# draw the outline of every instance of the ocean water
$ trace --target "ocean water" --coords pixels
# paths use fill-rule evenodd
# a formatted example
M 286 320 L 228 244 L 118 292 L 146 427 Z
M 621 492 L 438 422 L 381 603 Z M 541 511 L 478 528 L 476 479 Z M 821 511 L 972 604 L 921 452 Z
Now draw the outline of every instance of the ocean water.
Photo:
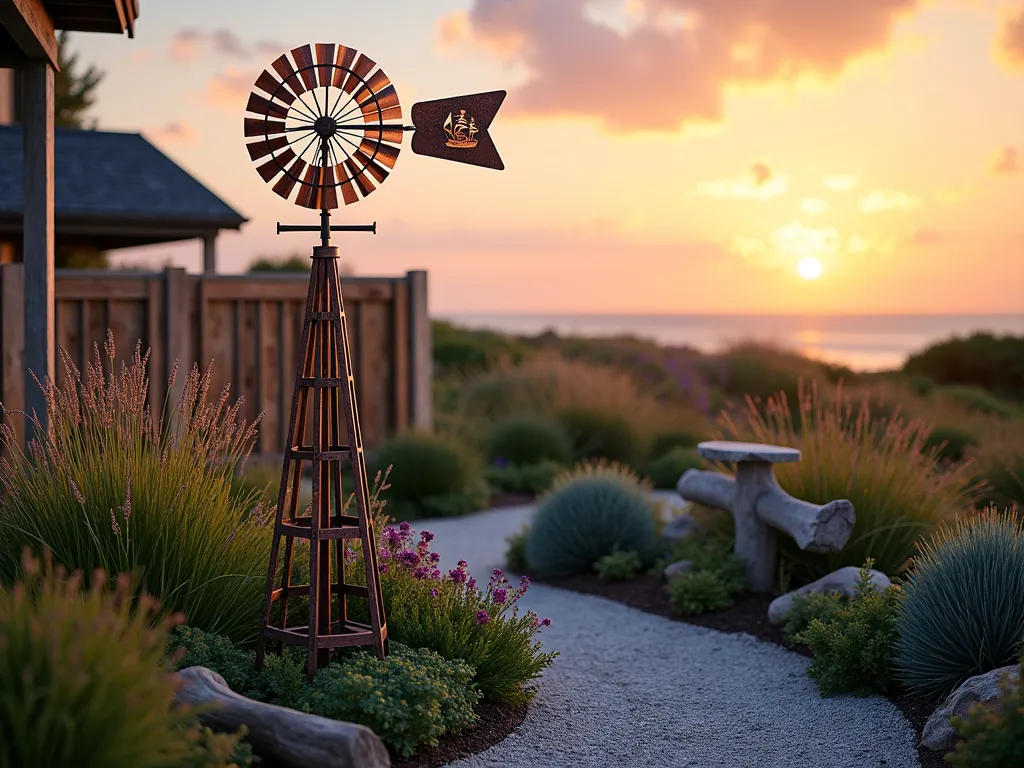
M 901 366 L 908 356 L 935 342 L 980 331 L 1024 336 L 1024 314 L 1004 315 L 856 315 L 838 316 L 786 315 L 600 315 L 453 314 L 438 317 L 464 327 L 492 329 L 512 334 L 535 335 L 549 329 L 559 334 L 598 337 L 629 335 L 652 340 L 662 345 L 687 346 L 711 353 L 738 341 L 754 340 L 770 342 L 813 358 L 863 371 L 891 369 Z

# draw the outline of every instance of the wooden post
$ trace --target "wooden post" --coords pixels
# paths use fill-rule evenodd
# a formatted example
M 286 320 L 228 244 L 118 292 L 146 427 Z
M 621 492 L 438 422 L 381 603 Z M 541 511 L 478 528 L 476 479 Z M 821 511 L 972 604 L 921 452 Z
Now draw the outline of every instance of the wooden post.
M 410 407 L 411 405 L 410 424 L 415 429 L 429 430 L 432 428 L 432 375 L 433 371 L 432 348 L 432 332 L 427 303 L 427 271 L 415 270 L 407 272 L 409 305 L 408 319 L 410 328 L 409 337 Z
M 164 271 L 165 294 L 164 303 L 166 310 L 163 333 L 165 354 L 164 369 L 168 378 L 177 363 L 178 371 L 174 384 L 166 394 L 172 414 L 179 400 L 193 360 L 190 343 L 193 333 L 190 317 L 190 300 L 188 288 L 188 278 L 184 269 L 167 267 Z
M 216 240 L 217 236 L 215 235 L 208 235 L 203 237 L 203 252 L 204 274 L 216 274 Z
M 55 361 L 54 330 L 54 70 L 48 62 L 32 61 L 25 66 L 23 100 L 24 213 L 23 230 L 25 337 L 25 404 L 27 413 L 35 412 L 43 430 L 48 429 L 45 396 L 33 378 L 32 373 L 42 383 L 46 377 L 53 377 Z M 26 437 L 30 440 L 33 436 L 32 424 L 26 424 Z

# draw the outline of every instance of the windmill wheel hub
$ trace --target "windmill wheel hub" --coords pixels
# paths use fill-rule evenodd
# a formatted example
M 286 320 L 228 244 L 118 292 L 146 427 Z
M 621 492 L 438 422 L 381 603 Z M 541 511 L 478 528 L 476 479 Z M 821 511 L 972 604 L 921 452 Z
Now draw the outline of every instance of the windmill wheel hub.
M 330 116 L 322 116 L 315 121 L 313 126 L 316 133 L 322 138 L 330 138 L 338 131 L 338 125 L 335 118 Z

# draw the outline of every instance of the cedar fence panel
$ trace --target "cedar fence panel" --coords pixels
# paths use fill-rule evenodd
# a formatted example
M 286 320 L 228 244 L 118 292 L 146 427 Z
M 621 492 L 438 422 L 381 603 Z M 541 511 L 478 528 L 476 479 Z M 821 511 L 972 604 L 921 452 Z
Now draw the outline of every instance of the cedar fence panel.
M 90 270 L 55 270 L 55 329 L 57 346 L 66 351 L 80 371 L 92 357 L 94 344 L 102 351 L 108 328 L 113 332 L 118 363 L 131 360 L 137 340 L 150 354 L 148 369 L 150 381 L 149 402 L 154 411 L 162 409 L 167 396 L 173 403 L 179 395 L 186 373 L 197 363 L 202 371 L 212 364 L 211 397 L 230 385 L 230 401 L 244 396 L 243 415 L 249 421 L 264 412 L 254 453 L 268 458 L 281 455 L 286 438 L 308 275 L 275 273 L 236 275 L 187 274 L 183 269 L 169 268 L 161 272 Z M 426 305 L 426 272 L 412 271 L 399 278 L 342 277 L 348 329 L 352 345 L 361 423 L 366 450 L 371 450 L 388 436 L 408 428 L 430 428 L 432 354 Z M 24 408 L 24 280 L 22 264 L 0 265 L 0 402 L 10 411 Z M 176 360 L 180 369 L 172 392 L 167 393 L 167 382 Z M 24 436 L 23 418 L 12 414 L 12 426 Z M 56 377 L 58 386 L 64 383 L 64 369 L 58 358 Z

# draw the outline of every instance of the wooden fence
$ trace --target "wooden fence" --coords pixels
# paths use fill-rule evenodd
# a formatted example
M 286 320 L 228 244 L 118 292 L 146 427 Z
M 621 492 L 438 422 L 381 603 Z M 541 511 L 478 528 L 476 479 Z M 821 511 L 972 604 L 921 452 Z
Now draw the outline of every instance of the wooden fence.
M 266 456 L 281 455 L 286 438 L 309 275 L 278 273 L 235 275 L 187 274 L 183 269 L 169 268 L 161 272 L 57 270 L 55 280 L 55 322 L 57 347 L 67 351 L 81 371 L 96 343 L 102 351 L 108 328 L 113 333 L 118 360 L 130 360 L 137 340 L 149 351 L 150 406 L 158 411 L 166 401 L 168 378 L 176 360 L 180 370 L 170 397 L 174 402 L 187 373 L 196 362 L 202 371 L 212 362 L 212 397 L 230 383 L 232 400 L 244 396 L 243 416 L 249 420 L 264 412 L 254 453 Z M 365 446 L 370 450 L 388 436 L 405 428 L 429 427 L 431 420 L 431 337 L 426 302 L 426 271 L 413 271 L 396 278 L 342 277 L 343 295 L 353 354 L 359 411 Z M 24 278 L 21 264 L 0 265 L 0 400 L 8 411 L 24 408 Z M 65 377 L 58 357 L 56 380 L 59 386 Z M 12 419 L 13 427 L 23 429 L 20 419 Z

